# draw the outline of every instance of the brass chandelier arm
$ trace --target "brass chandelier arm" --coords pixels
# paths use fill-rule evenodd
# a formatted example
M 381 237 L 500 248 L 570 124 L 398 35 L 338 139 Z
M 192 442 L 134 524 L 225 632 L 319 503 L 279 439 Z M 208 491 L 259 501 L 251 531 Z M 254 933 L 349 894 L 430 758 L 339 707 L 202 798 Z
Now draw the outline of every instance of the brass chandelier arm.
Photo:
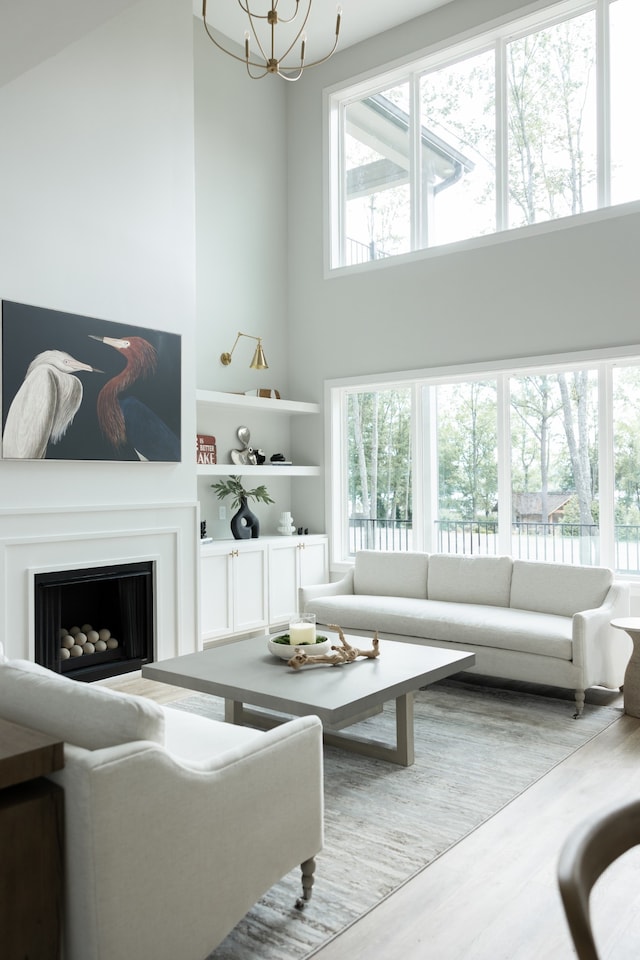
M 310 14 L 313 0 L 308 0 L 301 26 L 286 49 L 280 56 L 276 56 L 276 42 L 275 27 L 280 23 L 291 23 L 300 12 L 300 0 L 295 0 L 295 9 L 289 18 L 280 18 L 277 11 L 279 0 L 270 0 L 270 8 L 266 14 L 255 13 L 251 8 L 253 0 L 237 0 L 238 6 L 248 18 L 250 30 L 263 61 L 253 59 L 251 55 L 249 30 L 245 34 L 245 42 L 244 57 L 235 53 L 217 40 L 206 21 L 207 7 L 207 0 L 202 0 L 202 18 L 206 34 L 215 46 L 233 59 L 245 64 L 248 76 L 252 79 L 260 79 L 270 73 L 278 75 L 288 81 L 294 81 L 300 78 L 305 69 L 325 63 L 334 53 L 338 45 L 342 12 L 339 6 L 337 11 L 334 43 L 327 54 L 311 62 L 305 62 L 306 42 L 305 30 Z M 255 21 L 266 21 L 270 30 L 270 57 L 265 51 L 266 37 L 262 41 Z M 284 62 L 291 54 L 298 42 L 300 45 L 300 63 L 288 65 Z
M 269 19 L 271 13 L 263 14 L 257 14 L 252 12 L 249 7 L 249 0 L 244 3 L 240 0 L 237 0 L 239 6 L 248 16 L 265 20 Z M 297 17 L 300 0 L 295 0 L 295 12 L 288 18 L 284 18 L 278 15 L 277 20 L 282 23 L 290 23 Z M 272 11 L 276 12 L 279 0 L 273 0 L 272 5 Z
M 301 25 L 298 31 L 287 49 L 278 59 L 278 64 L 285 60 L 289 55 L 294 47 L 298 42 L 304 31 L 310 14 L 311 6 L 311 0 L 309 0 L 308 6 Z M 303 38 L 301 50 L 301 69 L 304 69 L 305 40 Z M 272 55 L 275 60 L 274 45 L 274 33 L 275 25 L 272 23 Z M 296 15 L 298 11 L 298 4 L 296 4 Z M 280 68 L 277 72 L 281 75 Z M 281 69 L 287 69 L 285 66 Z
M 320 59 L 310 62 L 305 61 L 303 65 L 300 69 L 301 74 L 305 69 L 319 65 L 327 61 L 333 54 L 337 48 L 338 40 L 338 34 L 336 34 L 335 42 L 330 52 Z M 279 70 L 279 75 L 285 79 L 289 79 L 282 72 L 282 70 L 295 69 L 284 67 Z

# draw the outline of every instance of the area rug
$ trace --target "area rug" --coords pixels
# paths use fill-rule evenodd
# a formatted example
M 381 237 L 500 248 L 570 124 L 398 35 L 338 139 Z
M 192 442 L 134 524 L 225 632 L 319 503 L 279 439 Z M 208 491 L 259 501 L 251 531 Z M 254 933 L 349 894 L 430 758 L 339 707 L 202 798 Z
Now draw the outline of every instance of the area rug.
M 529 787 L 534 782 L 621 716 L 621 707 L 588 705 L 581 720 L 573 720 L 571 701 L 454 678 L 433 685 L 415 696 L 415 764 L 406 768 L 348 753 L 335 747 L 325 747 L 325 846 L 318 858 L 312 899 L 302 913 L 293 907 L 300 890 L 300 871 L 295 870 L 270 889 L 207 960 L 305 960 Z M 389 705 L 384 712 L 351 728 L 356 734 L 391 742 L 395 734 L 394 706 Z M 223 701 L 203 694 L 195 694 L 169 705 L 174 708 L 223 719 Z

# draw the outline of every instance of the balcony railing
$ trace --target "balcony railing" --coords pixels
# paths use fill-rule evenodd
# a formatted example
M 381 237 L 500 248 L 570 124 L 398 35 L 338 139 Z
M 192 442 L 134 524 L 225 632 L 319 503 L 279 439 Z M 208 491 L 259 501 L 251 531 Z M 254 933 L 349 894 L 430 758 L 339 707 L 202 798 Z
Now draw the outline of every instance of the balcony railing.
M 346 265 L 349 266 L 361 263 L 365 263 L 390 256 L 373 241 L 367 244 L 361 242 L 351 238 L 346 238 Z
M 512 524 L 510 554 L 520 559 L 541 560 L 566 563 L 597 565 L 601 562 L 599 529 L 597 524 L 521 522 Z M 436 521 L 436 552 L 457 554 L 496 555 L 501 551 L 498 539 L 498 525 L 496 520 L 482 521 Z M 413 549 L 413 533 L 411 521 L 351 518 L 349 522 L 349 542 L 351 555 L 361 549 L 407 551 Z M 640 575 L 640 525 L 620 524 L 615 526 L 614 568 L 619 574 Z
M 374 519 L 349 518 L 349 537 L 350 553 L 353 554 L 358 550 L 364 549 L 383 550 L 408 551 L 412 549 L 412 521 L 405 521 Z

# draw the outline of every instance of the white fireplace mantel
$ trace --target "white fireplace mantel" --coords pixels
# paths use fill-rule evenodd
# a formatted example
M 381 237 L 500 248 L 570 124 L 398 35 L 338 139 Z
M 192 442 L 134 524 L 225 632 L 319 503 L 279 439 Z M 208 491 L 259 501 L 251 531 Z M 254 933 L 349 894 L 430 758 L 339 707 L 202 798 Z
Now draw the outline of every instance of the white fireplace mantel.
M 174 504 L 68 508 L 53 511 L 45 508 L 25 513 L 18 510 L 0 511 L 0 607 L 3 619 L 2 640 L 7 657 L 34 660 L 34 578 L 36 573 L 153 560 L 156 579 L 154 586 L 155 659 L 159 660 L 193 652 L 200 648 L 197 598 L 199 526 L 197 503 Z

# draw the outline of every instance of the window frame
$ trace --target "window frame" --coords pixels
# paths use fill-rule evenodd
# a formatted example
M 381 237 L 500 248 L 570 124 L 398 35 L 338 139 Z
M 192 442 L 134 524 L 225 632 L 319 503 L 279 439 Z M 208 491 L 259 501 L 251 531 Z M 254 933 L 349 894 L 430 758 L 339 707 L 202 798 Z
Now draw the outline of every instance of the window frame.
M 560 2 L 467 37 L 453 37 L 437 48 L 427 49 L 349 83 L 337 85 L 324 91 L 325 138 L 325 278 L 339 276 L 342 272 L 389 268 L 393 265 L 479 245 L 513 240 L 515 235 L 550 232 L 576 222 L 585 222 L 619 215 L 623 207 L 640 208 L 639 199 L 611 206 L 611 184 L 609 14 L 610 4 L 617 0 L 560 0 Z M 509 227 L 507 221 L 509 204 L 506 57 L 507 45 L 535 30 L 541 30 L 589 12 L 594 12 L 596 37 L 596 98 L 597 208 L 531 224 Z M 427 73 L 456 63 L 488 49 L 494 49 L 496 60 L 495 85 L 496 109 L 496 227 L 494 232 L 434 246 L 419 246 L 427 240 L 428 228 L 424 223 L 419 177 L 417 171 L 419 124 L 415 121 L 419 115 L 420 79 Z M 410 234 L 412 247 L 409 252 L 351 265 L 346 265 L 346 200 L 343 175 L 345 158 L 345 110 L 349 104 L 405 81 L 409 82 L 412 108 L 409 122 Z
M 600 565 L 615 568 L 615 483 L 613 377 L 614 369 L 625 366 L 640 366 L 640 343 L 627 346 L 505 360 L 490 364 L 476 363 L 385 374 L 372 377 L 364 376 L 325 381 L 326 461 L 329 466 L 325 502 L 331 548 L 331 569 L 346 570 L 354 563 L 349 554 L 349 521 L 347 505 L 347 466 L 346 407 L 348 395 L 354 391 L 367 392 L 390 389 L 412 388 L 412 441 L 414 453 L 412 485 L 413 549 L 429 553 L 437 552 L 434 535 L 438 506 L 436 435 L 433 404 L 429 400 L 430 389 L 438 384 L 495 379 L 497 387 L 498 483 L 498 551 L 511 556 L 511 450 L 509 378 L 515 376 L 567 372 L 587 367 L 598 373 L 598 425 Z M 640 581 L 640 572 L 636 575 L 624 573 L 625 579 Z

